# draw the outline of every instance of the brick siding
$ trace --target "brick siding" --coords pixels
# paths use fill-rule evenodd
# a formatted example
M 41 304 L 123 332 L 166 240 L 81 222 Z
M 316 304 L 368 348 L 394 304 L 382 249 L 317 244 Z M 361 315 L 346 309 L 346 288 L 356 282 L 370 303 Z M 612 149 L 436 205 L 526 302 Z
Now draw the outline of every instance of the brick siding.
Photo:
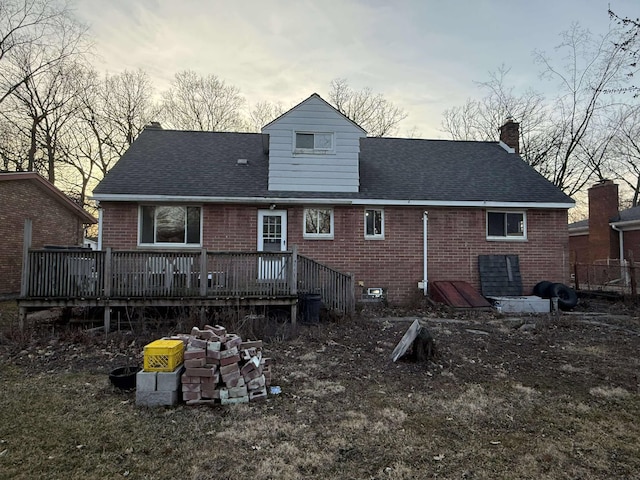
M 423 208 L 403 207 L 384 207 L 385 236 L 383 240 L 364 239 L 364 207 L 334 206 L 334 240 L 303 239 L 303 206 L 281 207 L 287 210 L 287 236 L 289 249 L 297 244 L 299 253 L 344 272 L 354 273 L 356 282 L 362 282 L 365 287 L 383 287 L 387 291 L 389 302 L 396 304 L 407 304 L 420 295 L 417 285 L 423 276 Z M 526 241 L 486 241 L 485 209 L 430 208 L 428 226 L 428 280 L 466 280 L 479 289 L 477 256 L 481 254 L 519 254 L 524 293 L 529 294 L 536 283 L 543 280 L 567 283 L 569 270 L 567 216 L 566 210 L 527 210 L 527 227 L 528 237 Z M 204 205 L 203 247 L 212 251 L 251 251 L 256 249 L 258 207 L 250 205 Z M 118 249 L 137 249 L 138 208 L 134 203 L 119 204 L 103 202 L 103 246 Z
M 84 231 L 81 218 L 30 180 L 12 180 L 0 182 L 0 237 L 2 241 L 0 245 L 0 296 L 18 295 L 20 291 L 22 265 L 24 222 L 29 217 L 32 221 L 32 248 L 41 248 L 46 245 L 82 245 Z

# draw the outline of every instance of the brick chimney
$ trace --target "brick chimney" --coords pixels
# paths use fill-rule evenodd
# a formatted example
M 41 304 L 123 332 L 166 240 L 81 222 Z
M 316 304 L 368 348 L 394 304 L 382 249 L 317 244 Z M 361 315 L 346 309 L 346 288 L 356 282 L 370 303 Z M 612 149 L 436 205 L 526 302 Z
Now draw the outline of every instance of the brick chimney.
M 508 117 L 503 125 L 499 128 L 500 134 L 500 141 L 510 147 L 514 149 L 516 154 L 519 154 L 519 123 L 514 121 L 514 118 Z
M 597 260 L 619 257 L 618 233 L 613 230 L 608 223 L 617 219 L 619 215 L 618 204 L 618 185 L 611 180 L 603 180 L 592 186 L 588 191 L 589 213 L 589 242 L 590 262 Z

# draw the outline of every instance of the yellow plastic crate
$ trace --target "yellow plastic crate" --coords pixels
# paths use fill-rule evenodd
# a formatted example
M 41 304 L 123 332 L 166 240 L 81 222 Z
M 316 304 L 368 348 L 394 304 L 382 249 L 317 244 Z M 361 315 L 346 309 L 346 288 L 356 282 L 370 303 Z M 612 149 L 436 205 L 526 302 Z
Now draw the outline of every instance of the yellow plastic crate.
M 173 372 L 179 365 L 183 363 L 184 351 L 184 343 L 180 340 L 157 340 L 144 347 L 144 371 L 157 372 Z

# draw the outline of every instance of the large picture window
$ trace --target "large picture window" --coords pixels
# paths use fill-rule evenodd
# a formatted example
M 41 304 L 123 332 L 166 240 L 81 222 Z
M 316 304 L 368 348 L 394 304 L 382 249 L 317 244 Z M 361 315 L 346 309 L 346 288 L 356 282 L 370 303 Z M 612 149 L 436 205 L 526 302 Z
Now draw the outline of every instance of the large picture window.
M 306 208 L 304 211 L 304 238 L 333 238 L 333 210 L 329 208 Z
M 384 211 L 381 209 L 365 209 L 365 238 L 372 239 L 380 239 L 384 238 Z
M 194 206 L 142 206 L 140 217 L 140 244 L 179 245 L 192 245 L 196 246 L 201 244 L 201 208 Z
M 489 211 L 487 214 L 487 239 L 503 239 L 522 240 L 526 239 L 526 216 L 525 212 L 496 212 Z

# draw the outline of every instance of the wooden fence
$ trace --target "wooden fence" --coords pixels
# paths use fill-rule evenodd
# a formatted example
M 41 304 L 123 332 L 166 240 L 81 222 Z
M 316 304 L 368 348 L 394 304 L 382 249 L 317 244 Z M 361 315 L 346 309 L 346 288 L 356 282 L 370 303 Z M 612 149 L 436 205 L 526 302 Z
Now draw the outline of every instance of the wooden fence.
M 182 298 L 187 305 L 189 299 L 232 297 L 272 298 L 291 297 L 309 293 L 319 293 L 327 309 L 347 314 L 354 311 L 354 283 L 352 277 L 297 254 L 296 250 L 288 252 L 209 252 L 204 249 L 190 252 L 164 251 L 132 251 L 48 250 L 28 250 L 22 281 L 21 299 L 155 299 Z

